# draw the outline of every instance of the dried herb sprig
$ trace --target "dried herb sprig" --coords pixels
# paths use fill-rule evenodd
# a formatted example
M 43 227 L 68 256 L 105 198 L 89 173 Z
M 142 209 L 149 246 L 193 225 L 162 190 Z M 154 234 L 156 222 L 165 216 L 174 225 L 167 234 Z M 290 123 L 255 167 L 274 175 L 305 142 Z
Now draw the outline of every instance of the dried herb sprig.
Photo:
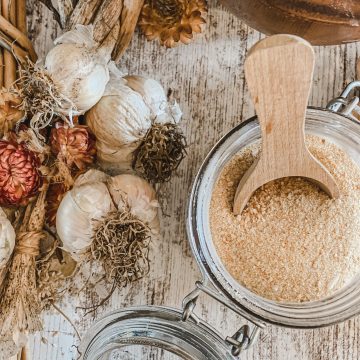
M 154 123 L 151 127 L 133 154 L 134 158 L 132 166 L 134 170 L 135 170 L 151 183 L 153 184 L 166 182 L 170 180 L 173 173 L 178 167 L 183 159 L 186 155 L 186 151 L 187 145 L 186 138 L 178 125 L 173 123 L 159 124 Z
M 148 255 L 150 239 L 150 230 L 148 226 L 131 214 L 128 207 L 121 211 L 110 212 L 103 220 L 97 221 L 97 225 L 95 229 L 91 246 L 91 254 L 94 259 L 102 263 L 107 272 L 107 279 L 118 287 L 126 286 L 130 282 L 138 280 L 148 274 L 149 270 L 149 262 Z
M 0 335 L 5 337 L 14 336 L 17 332 L 21 334 L 33 333 L 42 329 L 42 325 L 40 317 L 41 311 L 41 305 L 37 290 L 36 273 L 36 258 L 39 254 L 40 250 L 40 241 L 44 238 L 43 225 L 44 227 L 47 184 L 46 182 L 34 205 L 30 203 L 27 207 L 21 227 L 17 234 L 17 241 L 14 253 L 4 282 L 0 288 Z

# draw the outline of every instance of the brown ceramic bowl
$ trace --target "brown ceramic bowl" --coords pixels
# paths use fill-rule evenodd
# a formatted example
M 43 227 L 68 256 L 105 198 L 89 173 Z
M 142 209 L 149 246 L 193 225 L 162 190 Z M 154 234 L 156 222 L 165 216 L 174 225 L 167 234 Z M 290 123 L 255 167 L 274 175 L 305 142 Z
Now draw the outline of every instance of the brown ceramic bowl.
M 252 27 L 266 34 L 286 33 L 298 35 L 306 39 L 315 45 L 326 45 L 337 44 L 356 41 L 360 40 L 360 0 L 220 0 L 228 9 L 245 22 Z

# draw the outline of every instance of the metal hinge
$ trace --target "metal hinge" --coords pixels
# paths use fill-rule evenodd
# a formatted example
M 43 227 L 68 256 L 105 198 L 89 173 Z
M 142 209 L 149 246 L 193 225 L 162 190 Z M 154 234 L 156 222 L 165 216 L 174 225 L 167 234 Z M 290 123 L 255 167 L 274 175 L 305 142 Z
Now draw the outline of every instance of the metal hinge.
M 232 336 L 228 336 L 224 339 L 231 347 L 231 351 L 232 355 L 238 357 L 243 350 L 246 350 L 252 346 L 259 336 L 261 329 L 265 328 L 265 324 L 246 312 L 245 310 L 241 309 L 225 298 L 225 297 L 211 289 L 202 282 L 196 282 L 196 288 L 183 299 L 183 321 L 187 321 L 191 317 L 194 321 L 198 322 L 200 321 L 199 317 L 194 314 L 194 311 L 199 295 L 203 292 L 207 294 L 250 322 L 254 325 L 252 332 L 249 325 L 242 325 L 236 333 Z
M 357 89 L 360 89 L 360 81 L 354 81 L 349 83 L 339 97 L 332 100 L 328 103 L 327 108 L 332 111 L 340 113 L 344 115 L 352 118 L 356 120 L 360 120 L 360 110 L 359 101 L 360 101 L 358 96 L 350 95 L 352 93 Z M 355 116 L 354 113 L 358 114 L 358 117 Z

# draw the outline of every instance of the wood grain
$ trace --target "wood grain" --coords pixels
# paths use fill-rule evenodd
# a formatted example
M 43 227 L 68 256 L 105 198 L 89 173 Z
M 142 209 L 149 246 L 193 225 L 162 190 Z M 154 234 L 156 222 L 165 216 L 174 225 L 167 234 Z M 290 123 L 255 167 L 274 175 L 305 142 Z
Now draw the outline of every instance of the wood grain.
M 329 171 L 310 153 L 305 143 L 305 119 L 309 96 L 312 83 L 315 58 L 312 46 L 306 41 L 298 37 L 290 35 L 274 35 L 260 41 L 251 48 L 247 56 L 244 67 L 246 80 L 256 111 L 261 128 L 262 146 L 260 155 L 244 175 L 238 185 L 234 200 L 234 214 L 240 215 L 254 192 L 263 185 L 274 180 L 286 177 L 303 177 L 313 181 L 332 197 L 337 198 L 339 194 L 338 186 Z
M 207 27 L 204 34 L 191 45 L 168 50 L 162 48 L 155 42 L 147 42 L 143 36 L 136 34 L 120 65 L 123 70 L 129 73 L 149 76 L 160 81 L 178 100 L 184 113 L 182 126 L 187 135 L 189 144 L 188 156 L 179 169 L 177 177 L 162 189 L 164 210 L 170 217 L 162 216 L 162 237 L 154 246 L 151 257 L 152 269 L 148 277 L 130 288 L 124 288 L 115 294 L 108 305 L 97 314 L 131 305 L 152 304 L 180 307 L 182 298 L 193 289 L 194 283 L 201 276 L 190 249 L 185 232 L 185 207 L 193 179 L 204 157 L 216 141 L 238 123 L 255 114 L 244 79 L 243 65 L 245 56 L 249 48 L 263 36 L 245 25 L 211 0 Z M 360 318 L 356 317 L 339 325 L 321 329 L 300 331 L 270 326 L 262 333 L 258 342 L 241 357 L 245 360 L 356 360 L 360 358 Z M 328 101 L 341 92 L 345 84 L 355 78 L 356 59 L 360 50 L 360 43 L 337 46 L 315 48 L 316 58 L 313 87 L 310 99 L 310 105 L 325 106 Z M 67 321 L 53 311 L 44 314 L 45 330 L 30 341 L 27 359 L 40 360 L 65 360 L 76 359 L 77 353 L 73 345 L 77 344 L 77 339 L 74 331 Z M 59 32 L 49 11 L 36 0 L 28 0 L 28 19 L 29 31 L 40 57 L 51 47 L 51 41 Z M 214 326 L 224 335 L 232 334 L 244 322 L 227 309 L 205 296 L 200 297 L 196 310 L 197 314 Z M 64 312 L 72 318 L 82 334 L 94 320 L 91 316 L 84 317 L 82 312 L 76 309 L 78 300 L 60 305 Z M 142 359 L 163 360 L 160 352 L 153 351 L 153 355 Z

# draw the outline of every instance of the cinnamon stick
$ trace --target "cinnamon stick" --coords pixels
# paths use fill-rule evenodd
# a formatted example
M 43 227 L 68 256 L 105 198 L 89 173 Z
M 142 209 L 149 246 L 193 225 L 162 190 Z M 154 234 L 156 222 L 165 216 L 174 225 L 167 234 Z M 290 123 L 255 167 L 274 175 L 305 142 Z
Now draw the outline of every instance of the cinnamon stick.
M 26 11 L 26 0 L 16 0 L 16 26 L 21 33 L 25 35 L 27 34 L 27 30 Z M 22 46 L 20 42 L 18 43 Z
M 4 33 L 6 35 L 13 40 L 14 44 L 17 44 L 29 53 L 30 58 L 34 61 L 36 61 L 36 55 L 35 51 L 31 42 L 27 37 L 21 30 L 20 32 L 20 28 L 17 28 L 13 25 L 4 17 L 0 15 L 0 31 Z M 26 29 L 26 23 L 21 25 L 21 27 Z M 20 0 L 18 1 L 22 1 L 24 0 Z
M 8 50 L 4 50 L 4 86 L 9 89 L 14 82 L 15 82 L 16 78 L 16 61 L 12 53 Z M 2 0 L 2 9 L 3 17 L 8 20 L 11 24 L 16 25 L 16 7 L 15 0 Z
M 0 48 L 0 91 L 3 88 L 4 84 L 4 55 L 3 50 L 4 49 Z M 2 14 L 2 10 L 1 1 L 0 4 L 0 15 Z
M 1 31 L 0 32 L 0 46 L 2 47 L 12 54 L 15 54 L 16 58 L 20 61 L 22 62 L 26 61 L 26 57 L 29 55 L 27 51 L 24 50 L 19 46 L 10 38 L 5 34 Z M 5 73 L 5 68 L 4 70 L 4 75 Z M 5 63 L 4 61 L 4 65 L 5 67 Z M 5 79 L 4 82 L 5 84 Z

